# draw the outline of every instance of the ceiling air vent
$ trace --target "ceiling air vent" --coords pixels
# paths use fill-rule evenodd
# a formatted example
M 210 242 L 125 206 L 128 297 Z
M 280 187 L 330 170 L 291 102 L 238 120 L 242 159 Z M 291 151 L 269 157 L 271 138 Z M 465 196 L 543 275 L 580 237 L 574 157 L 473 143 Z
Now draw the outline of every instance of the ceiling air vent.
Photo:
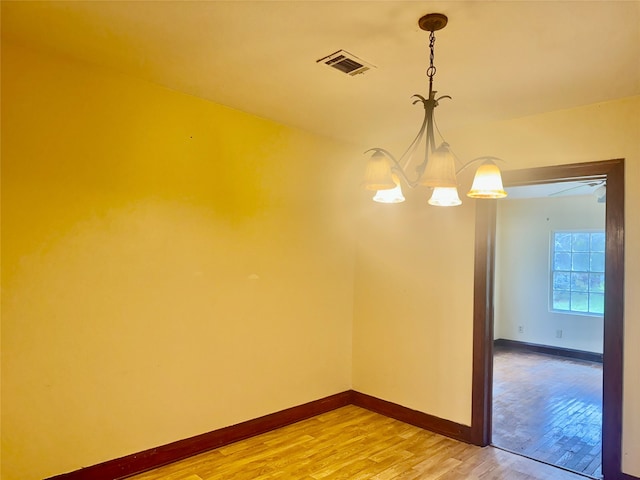
M 344 73 L 354 76 L 358 74 L 361 74 L 372 68 L 375 68 L 375 66 L 364 61 L 352 54 L 344 50 L 340 50 L 318 60 L 317 63 L 323 63 Z

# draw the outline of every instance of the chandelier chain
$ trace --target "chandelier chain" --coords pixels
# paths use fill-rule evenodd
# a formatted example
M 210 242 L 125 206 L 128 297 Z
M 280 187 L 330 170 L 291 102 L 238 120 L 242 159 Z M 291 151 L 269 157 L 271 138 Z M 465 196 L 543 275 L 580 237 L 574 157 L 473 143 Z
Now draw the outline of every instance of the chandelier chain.
M 436 73 L 436 68 L 434 65 L 434 50 L 435 38 L 435 34 L 432 30 L 429 37 L 430 41 L 429 40 L 430 56 L 430 65 L 427 70 L 427 75 L 431 81 Z
M 437 96 L 437 92 L 433 90 L 433 80 L 436 73 L 435 61 L 435 33 L 446 26 L 448 19 L 444 14 L 433 13 L 425 15 L 419 19 L 418 24 L 421 30 L 429 32 L 429 65 L 426 71 L 429 82 L 429 97 L 413 94 L 413 104 L 421 104 L 424 108 L 424 116 L 419 130 L 402 155 L 397 159 L 390 152 L 381 148 L 366 150 L 374 152 L 367 166 L 365 185 L 366 189 L 378 191 L 372 200 L 382 203 L 397 203 L 405 200 L 400 187 L 401 180 L 412 188 L 422 185 L 433 189 L 428 204 L 440 206 L 456 206 L 462 203 L 458 196 L 458 186 L 457 175 L 470 166 L 482 162 L 475 175 L 471 189 L 467 195 L 473 198 L 502 198 L 506 196 L 502 183 L 500 171 L 494 162 L 495 157 L 479 157 L 463 164 L 444 139 L 434 118 L 434 111 L 442 99 L 451 99 L 448 95 Z M 415 161 L 415 174 L 406 171 Z M 424 155 L 413 155 L 424 145 Z M 435 139 L 437 133 L 443 142 L 438 147 Z M 458 170 L 457 165 L 463 165 Z

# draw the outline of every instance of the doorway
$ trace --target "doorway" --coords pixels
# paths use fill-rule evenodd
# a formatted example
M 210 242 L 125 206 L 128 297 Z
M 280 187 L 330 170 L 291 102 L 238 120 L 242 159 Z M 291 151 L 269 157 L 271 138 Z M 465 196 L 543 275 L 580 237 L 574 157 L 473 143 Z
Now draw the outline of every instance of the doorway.
M 549 183 L 531 186 L 507 187 L 508 197 L 497 204 L 496 239 L 492 413 L 492 446 L 594 478 L 601 478 L 603 303 L 604 290 L 605 210 L 604 180 Z
M 624 159 L 509 171 L 503 172 L 504 186 L 532 185 L 563 181 L 594 179 L 605 179 L 607 186 L 606 219 L 605 223 L 606 239 L 605 259 L 607 267 L 605 282 L 602 419 L 602 471 L 605 479 L 621 478 L 622 384 L 623 349 L 624 233 Z M 473 442 L 482 446 L 491 444 L 494 316 L 496 204 L 494 200 L 476 204 L 476 237 L 474 293 L 474 331 L 471 434 Z

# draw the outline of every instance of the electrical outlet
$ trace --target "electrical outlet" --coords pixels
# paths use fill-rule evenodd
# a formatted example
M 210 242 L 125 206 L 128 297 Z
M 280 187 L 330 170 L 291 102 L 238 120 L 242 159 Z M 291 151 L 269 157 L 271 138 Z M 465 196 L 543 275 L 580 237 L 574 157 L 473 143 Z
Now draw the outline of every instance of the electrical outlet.
M 563 334 L 562 330 L 556 330 L 556 338 L 560 339 L 560 337 L 561 339 Z
M 522 325 L 518 326 L 518 333 L 524 333 L 524 329 Z

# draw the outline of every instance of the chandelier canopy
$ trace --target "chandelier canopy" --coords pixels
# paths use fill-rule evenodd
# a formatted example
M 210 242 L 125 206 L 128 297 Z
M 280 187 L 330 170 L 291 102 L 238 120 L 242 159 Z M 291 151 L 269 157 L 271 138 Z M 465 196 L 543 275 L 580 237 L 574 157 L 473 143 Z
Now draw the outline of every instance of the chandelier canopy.
M 457 175 L 469 166 L 482 162 L 477 171 L 471 188 L 467 195 L 472 198 L 502 198 L 507 195 L 503 188 L 500 170 L 494 162 L 497 157 L 479 157 L 468 162 L 456 171 L 456 159 L 450 148 L 449 144 L 443 141 L 436 147 L 434 128 L 434 111 L 440 100 L 452 97 L 445 95 L 436 98 L 437 92 L 433 90 L 433 79 L 436 73 L 434 61 L 435 32 L 447 26 L 448 19 L 444 14 L 434 13 L 420 17 L 418 24 L 421 29 L 429 32 L 430 63 L 426 73 L 429 80 L 429 93 L 427 98 L 417 94 L 413 95 L 413 104 L 421 103 L 424 107 L 425 113 L 423 121 L 418 133 L 398 160 L 389 151 L 376 147 L 364 153 L 373 152 L 367 164 L 363 186 L 367 189 L 377 191 L 372 200 L 382 203 L 399 203 L 405 200 L 401 187 L 401 182 L 412 188 L 423 185 L 433 191 L 428 203 L 437 206 L 456 206 L 462 203 L 458 195 Z M 421 162 L 416 166 L 414 175 L 407 172 L 408 167 L 415 162 L 414 155 L 420 145 L 424 145 L 424 155 Z

